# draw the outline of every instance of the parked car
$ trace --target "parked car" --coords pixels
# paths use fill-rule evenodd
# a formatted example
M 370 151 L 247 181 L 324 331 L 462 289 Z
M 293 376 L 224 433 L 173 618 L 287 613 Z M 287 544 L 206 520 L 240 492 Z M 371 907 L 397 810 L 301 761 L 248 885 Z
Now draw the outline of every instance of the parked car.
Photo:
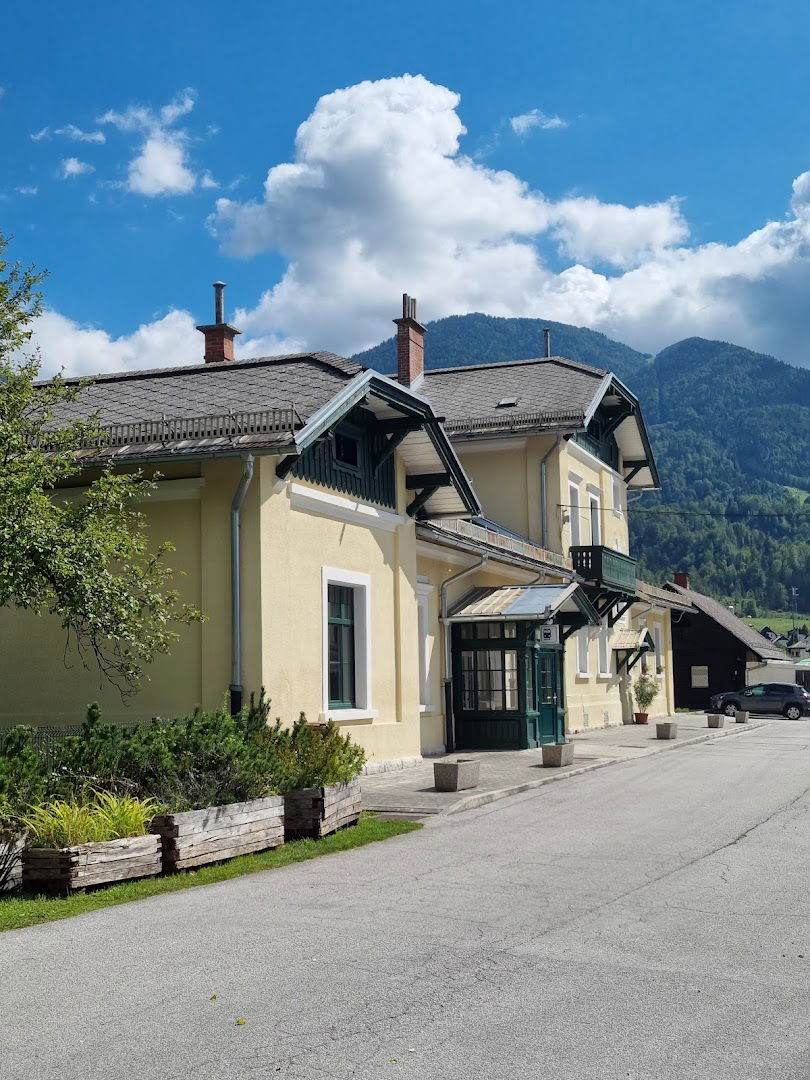
M 739 691 L 721 693 L 712 696 L 708 711 L 732 716 L 737 711 L 782 715 L 789 719 L 796 720 L 803 716 L 810 716 L 810 693 L 798 684 L 775 683 L 756 684 Z

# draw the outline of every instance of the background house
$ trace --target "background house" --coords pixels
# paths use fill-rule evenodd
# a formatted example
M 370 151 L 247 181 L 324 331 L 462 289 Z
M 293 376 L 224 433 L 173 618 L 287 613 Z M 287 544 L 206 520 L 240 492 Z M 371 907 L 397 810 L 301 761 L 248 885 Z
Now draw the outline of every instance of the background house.
M 672 622 L 672 633 L 676 707 L 706 709 L 711 695 L 766 681 L 795 682 L 795 663 L 788 654 L 741 620 L 727 607 L 712 598 L 691 589 L 688 574 L 678 573 L 666 588 L 687 602 L 695 610 L 676 616 Z

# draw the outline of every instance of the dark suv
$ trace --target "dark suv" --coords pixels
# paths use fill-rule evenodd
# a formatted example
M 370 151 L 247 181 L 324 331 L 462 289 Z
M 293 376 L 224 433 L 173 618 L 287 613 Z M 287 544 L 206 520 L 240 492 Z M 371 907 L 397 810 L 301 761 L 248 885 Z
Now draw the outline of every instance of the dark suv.
M 737 711 L 783 715 L 790 720 L 796 720 L 803 716 L 810 716 L 810 694 L 797 684 L 775 683 L 753 685 L 741 691 L 717 694 L 712 696 L 708 711 L 732 716 Z

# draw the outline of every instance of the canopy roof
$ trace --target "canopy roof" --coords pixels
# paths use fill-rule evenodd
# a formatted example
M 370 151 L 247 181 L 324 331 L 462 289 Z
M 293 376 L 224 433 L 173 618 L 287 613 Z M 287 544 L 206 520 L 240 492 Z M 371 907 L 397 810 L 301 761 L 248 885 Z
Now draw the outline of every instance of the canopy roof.
M 525 585 L 475 588 L 464 596 L 449 612 L 449 617 L 455 621 L 518 620 L 552 620 L 563 614 L 581 616 L 584 623 L 599 625 L 599 616 L 587 598 L 583 589 L 575 583 L 563 585 Z

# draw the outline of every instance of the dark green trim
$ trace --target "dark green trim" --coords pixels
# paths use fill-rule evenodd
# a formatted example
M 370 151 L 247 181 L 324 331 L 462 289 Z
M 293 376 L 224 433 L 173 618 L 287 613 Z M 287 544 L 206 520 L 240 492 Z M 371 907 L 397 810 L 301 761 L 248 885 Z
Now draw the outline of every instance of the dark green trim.
M 437 484 L 423 488 L 407 507 L 407 515 L 414 518 L 422 509 L 429 500 L 442 485 Z
M 427 487 L 432 487 L 434 490 L 439 487 L 446 486 L 450 486 L 452 482 L 450 475 L 446 473 L 426 474 L 417 474 L 409 475 L 406 479 L 406 488 L 409 490 L 421 490 Z
M 375 416 L 367 410 L 356 408 L 334 426 L 330 433 L 305 449 L 294 462 L 291 472 L 295 476 L 378 505 L 396 510 L 396 478 L 395 463 L 392 455 L 380 461 L 387 448 L 388 438 L 378 430 Z M 336 456 L 336 440 L 342 436 L 356 440 L 358 449 L 357 466 L 341 462 Z

